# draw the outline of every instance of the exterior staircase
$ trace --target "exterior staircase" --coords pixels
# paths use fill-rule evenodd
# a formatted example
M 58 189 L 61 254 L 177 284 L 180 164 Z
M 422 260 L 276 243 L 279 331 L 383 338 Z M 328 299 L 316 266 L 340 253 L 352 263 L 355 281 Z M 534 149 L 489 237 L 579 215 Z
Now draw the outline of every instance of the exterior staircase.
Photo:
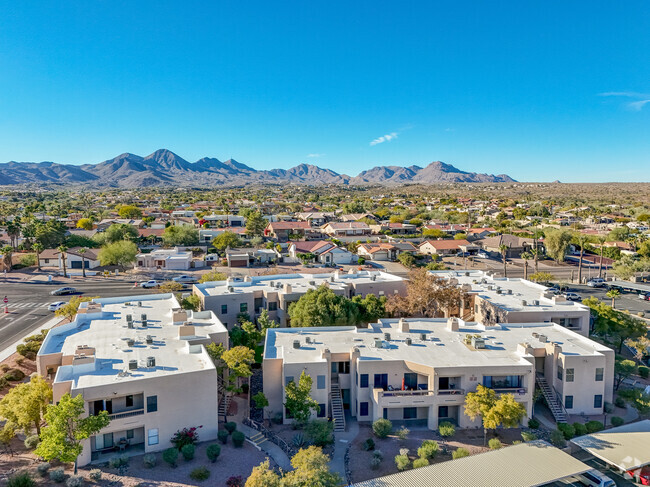
M 540 389 L 554 418 L 557 423 L 567 423 L 567 413 L 552 387 L 547 382 L 545 378 L 540 375 L 536 375 L 536 382 Z
M 344 432 L 346 428 L 345 417 L 340 388 L 339 385 L 338 378 L 331 378 L 330 396 L 330 400 L 332 411 L 332 416 L 334 423 L 334 432 Z
M 258 448 L 265 442 L 268 441 L 266 437 L 263 433 L 259 432 L 249 438 Z
M 225 418 L 227 414 L 230 404 L 231 398 L 226 392 L 223 378 L 218 375 L 218 415 L 219 417 L 223 416 Z

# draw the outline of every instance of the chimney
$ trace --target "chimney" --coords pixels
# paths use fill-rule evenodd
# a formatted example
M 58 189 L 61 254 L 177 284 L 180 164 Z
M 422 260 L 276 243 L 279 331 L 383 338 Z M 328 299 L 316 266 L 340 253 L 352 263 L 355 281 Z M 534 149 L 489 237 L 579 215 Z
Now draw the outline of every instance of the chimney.
M 454 317 L 450 317 L 447 321 L 447 329 L 450 331 L 458 331 L 459 329 L 459 324 L 458 319 Z
M 399 321 L 399 331 L 403 333 L 408 333 L 409 331 L 409 324 L 405 319 L 401 318 Z

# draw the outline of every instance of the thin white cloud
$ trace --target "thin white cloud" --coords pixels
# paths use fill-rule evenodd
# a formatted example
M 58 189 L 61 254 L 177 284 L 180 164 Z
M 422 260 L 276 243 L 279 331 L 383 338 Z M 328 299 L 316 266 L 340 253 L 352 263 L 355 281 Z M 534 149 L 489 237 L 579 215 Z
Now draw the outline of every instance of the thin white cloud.
M 398 133 L 396 132 L 392 132 L 390 133 L 377 138 L 370 142 L 370 146 L 374 146 L 385 142 L 388 142 L 398 137 Z
M 307 155 L 308 158 L 317 158 L 325 156 L 325 154 L 317 153 L 312 153 Z
M 631 101 L 625 103 L 626 107 L 634 111 L 640 111 L 646 104 L 650 103 L 650 94 L 645 93 L 631 92 L 623 91 L 625 92 L 611 92 L 599 93 L 600 96 L 610 97 L 614 97 L 633 98 L 637 100 Z

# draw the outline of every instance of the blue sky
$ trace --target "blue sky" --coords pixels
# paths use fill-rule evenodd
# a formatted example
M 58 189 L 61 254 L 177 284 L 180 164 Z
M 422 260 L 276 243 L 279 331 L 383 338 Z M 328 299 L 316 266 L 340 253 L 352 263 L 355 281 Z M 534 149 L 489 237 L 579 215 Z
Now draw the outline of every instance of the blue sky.
M 376 165 L 425 165 L 439 159 L 465 170 L 508 174 L 521 181 L 650 181 L 650 51 L 650 3 L 646 0 L 612 1 L 412 1 L 408 2 L 358 1 L 205 2 L 183 1 L 26 2 L 0 1 L 0 162 L 49 160 L 75 164 L 99 162 L 126 151 L 146 155 L 163 146 L 192 161 L 204 156 L 235 159 L 260 169 L 287 168 L 305 161 L 352 175 Z

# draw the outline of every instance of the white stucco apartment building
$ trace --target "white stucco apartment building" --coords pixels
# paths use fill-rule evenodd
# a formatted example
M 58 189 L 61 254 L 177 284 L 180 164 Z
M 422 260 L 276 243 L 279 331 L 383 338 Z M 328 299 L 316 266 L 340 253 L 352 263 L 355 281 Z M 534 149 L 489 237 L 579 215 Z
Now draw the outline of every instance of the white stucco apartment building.
M 320 416 L 341 417 L 333 398 L 339 395 L 344 408 L 359 421 L 373 421 L 383 417 L 397 423 L 419 421 L 434 430 L 442 420 L 451 421 L 461 427 L 480 427 L 480 420 L 473 421 L 462 412 L 466 394 L 476 390 L 478 383 L 491 388 L 498 393 L 510 393 L 525 406 L 528 418 L 532 416 L 536 375 L 554 388 L 570 414 L 602 414 L 605 401 L 611 402 L 613 391 L 614 351 L 555 323 L 496 324 L 491 326 L 465 322 L 457 318 L 441 319 L 383 319 L 365 329 L 353 327 L 283 328 L 268 329 L 263 364 L 265 393 L 271 414 L 284 413 L 284 389 L 287 383 L 298 379 L 303 371 L 313 379 L 312 396 L 321 406 Z
M 259 276 L 246 276 L 243 281 L 228 280 L 194 284 L 193 291 L 201 300 L 201 309 L 212 310 L 226 326 L 230 327 L 236 324 L 238 313 L 247 313 L 253 318 L 257 317 L 263 310 L 267 310 L 270 318 L 277 322 L 281 326 L 290 326 L 290 320 L 288 314 L 289 305 L 297 300 L 311 289 L 316 289 L 322 285 L 326 285 L 337 294 L 350 298 L 356 295 L 366 296 L 368 294 L 387 295 L 405 292 L 405 280 L 398 276 L 381 272 L 351 270 L 347 273 L 336 272 L 319 274 L 294 274 Z
M 462 288 L 469 294 L 470 300 L 460 312 L 462 319 L 473 320 L 487 324 L 506 323 L 553 322 L 585 336 L 589 336 L 590 318 L 590 309 L 581 303 L 569 301 L 562 296 L 553 295 L 545 286 L 522 279 L 498 277 L 482 271 L 430 271 L 435 276 L 450 280 Z
M 145 270 L 159 269 L 160 270 L 187 270 L 191 268 L 193 259 L 192 252 L 175 247 L 171 249 L 158 249 L 148 253 L 142 253 L 137 255 L 135 268 Z
M 75 321 L 50 330 L 37 357 L 38 372 L 52 381 L 54 404 L 66 393 L 84 396 L 86 414 L 92 415 L 105 410 L 112 421 L 107 427 L 84 442 L 78 465 L 84 465 L 94 460 L 105 460 L 119 451 L 148 452 L 161 451 L 171 446 L 170 439 L 175 432 L 186 427 L 201 426 L 199 433 L 202 441 L 217 438 L 218 406 L 217 371 L 204 346 L 211 342 L 228 343 L 227 330 L 210 311 L 196 312 L 182 310 L 173 294 L 152 295 L 98 299 L 82 304 Z

